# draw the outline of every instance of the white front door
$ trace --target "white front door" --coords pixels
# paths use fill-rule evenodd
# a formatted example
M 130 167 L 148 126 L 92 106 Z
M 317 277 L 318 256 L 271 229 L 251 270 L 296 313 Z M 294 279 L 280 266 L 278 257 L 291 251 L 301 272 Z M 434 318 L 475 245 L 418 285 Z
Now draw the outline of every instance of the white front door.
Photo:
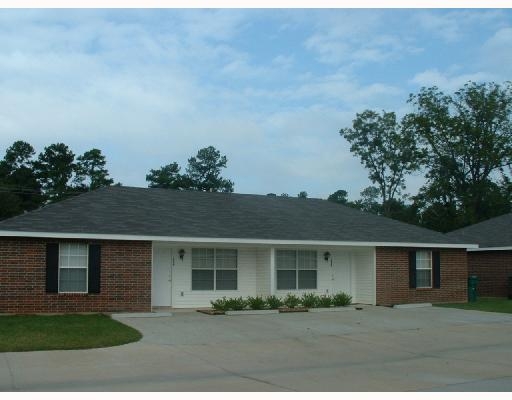
M 344 292 L 351 295 L 351 272 L 350 255 L 347 253 L 336 253 L 331 257 L 332 269 L 332 293 Z
M 162 245 L 153 245 L 153 264 L 152 287 L 152 306 L 172 306 L 172 248 Z

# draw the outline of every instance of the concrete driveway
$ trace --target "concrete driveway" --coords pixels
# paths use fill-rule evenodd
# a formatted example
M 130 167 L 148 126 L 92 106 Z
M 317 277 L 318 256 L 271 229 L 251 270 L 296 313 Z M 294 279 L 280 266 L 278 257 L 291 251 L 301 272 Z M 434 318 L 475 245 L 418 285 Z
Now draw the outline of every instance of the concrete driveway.
M 117 347 L 91 350 L 31 352 L 25 353 L 0 353 L 0 390 L 68 391 L 91 390 L 114 391 L 413 391 L 512 391 L 512 315 L 439 308 L 397 309 L 366 307 L 361 311 L 347 311 L 336 313 L 307 313 L 252 316 L 209 316 L 193 312 L 180 312 L 171 317 L 153 318 L 122 318 L 124 322 L 140 330 L 145 336 L 140 342 Z

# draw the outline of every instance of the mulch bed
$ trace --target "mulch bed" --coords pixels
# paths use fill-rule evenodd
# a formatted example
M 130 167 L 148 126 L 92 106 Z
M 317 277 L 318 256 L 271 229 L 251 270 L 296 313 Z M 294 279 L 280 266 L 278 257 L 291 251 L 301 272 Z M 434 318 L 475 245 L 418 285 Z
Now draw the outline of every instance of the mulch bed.
M 280 313 L 285 313 L 304 312 L 308 312 L 308 308 L 304 307 L 296 307 L 294 308 L 282 307 L 278 309 Z
M 223 311 L 211 309 L 198 309 L 197 312 L 198 312 L 209 315 L 225 315 L 225 312 Z

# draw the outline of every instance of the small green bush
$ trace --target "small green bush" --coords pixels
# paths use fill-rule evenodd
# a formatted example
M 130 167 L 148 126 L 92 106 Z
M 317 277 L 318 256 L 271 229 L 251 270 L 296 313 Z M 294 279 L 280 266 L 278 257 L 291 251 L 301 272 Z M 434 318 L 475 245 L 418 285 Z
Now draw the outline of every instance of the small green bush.
M 274 295 L 270 295 L 272 296 L 267 296 L 266 301 L 267 304 L 270 309 L 276 309 L 282 306 L 283 302 L 282 301 L 280 298 Z
M 332 302 L 332 301 L 331 297 L 327 295 L 322 295 L 324 296 L 319 296 L 318 301 L 318 307 L 324 307 L 326 308 L 331 306 Z
M 263 297 L 261 296 L 257 296 L 253 297 L 249 296 L 247 299 L 247 303 L 250 309 L 256 310 L 260 310 L 264 309 L 267 303 Z
M 229 301 L 225 296 L 220 299 L 214 300 L 216 301 L 211 301 L 211 306 L 212 304 L 213 309 L 220 311 L 227 311 L 228 309 Z
M 245 300 L 241 297 L 236 297 L 238 298 L 230 298 L 227 300 L 227 304 L 228 310 L 240 311 L 241 310 L 245 309 L 247 305 L 247 301 Z
M 332 298 L 332 302 L 334 306 L 346 306 L 351 304 L 352 300 L 352 296 L 349 295 L 343 292 L 342 292 L 335 294 Z
M 287 294 L 283 301 L 283 303 L 286 307 L 293 308 L 297 307 L 300 303 L 300 298 L 295 295 L 288 293 L 290 294 Z
M 304 293 L 301 298 L 301 305 L 307 308 L 313 308 L 317 306 L 318 301 L 318 297 L 316 294 L 312 293 Z

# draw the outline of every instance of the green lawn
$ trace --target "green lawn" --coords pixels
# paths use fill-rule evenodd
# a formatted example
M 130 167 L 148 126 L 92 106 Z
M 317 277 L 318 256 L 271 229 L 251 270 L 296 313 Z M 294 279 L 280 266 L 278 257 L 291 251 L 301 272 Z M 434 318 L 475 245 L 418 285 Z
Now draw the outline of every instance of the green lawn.
M 456 308 L 468 310 L 473 310 L 493 312 L 506 313 L 512 313 L 512 300 L 505 298 L 480 298 L 475 302 L 471 302 L 459 304 L 457 303 L 435 304 L 437 305 L 435 306 Z
M 82 349 L 115 346 L 140 340 L 142 335 L 136 330 L 110 318 L 105 315 L 97 314 L 85 315 L 71 314 L 50 316 L 30 315 L 0 316 L 0 352 L 9 352 L 64 349 Z

